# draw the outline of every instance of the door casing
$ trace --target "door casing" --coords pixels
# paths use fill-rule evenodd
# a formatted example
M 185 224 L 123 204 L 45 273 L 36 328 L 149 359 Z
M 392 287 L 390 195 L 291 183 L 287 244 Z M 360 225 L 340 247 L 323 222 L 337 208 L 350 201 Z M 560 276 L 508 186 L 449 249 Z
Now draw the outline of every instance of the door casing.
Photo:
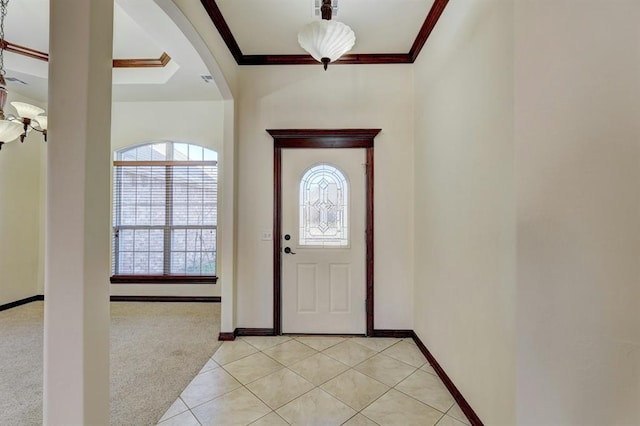
M 282 149 L 311 148 L 362 148 L 366 150 L 366 207 L 366 242 L 366 334 L 371 337 L 374 333 L 374 138 L 382 129 L 338 129 L 334 130 L 316 129 L 270 129 L 266 130 L 274 138 L 274 197 L 273 248 L 273 330 L 275 335 L 280 335 L 282 330 L 281 315 L 282 245 L 282 226 L 281 222 L 282 208 Z

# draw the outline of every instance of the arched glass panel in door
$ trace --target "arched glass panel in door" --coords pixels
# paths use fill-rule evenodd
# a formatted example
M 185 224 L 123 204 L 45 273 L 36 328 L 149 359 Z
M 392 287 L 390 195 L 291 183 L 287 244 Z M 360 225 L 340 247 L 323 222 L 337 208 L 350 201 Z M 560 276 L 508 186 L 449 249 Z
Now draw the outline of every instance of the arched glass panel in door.
M 343 172 L 330 164 L 318 164 L 306 171 L 300 182 L 300 190 L 299 199 L 300 203 L 299 218 L 299 246 L 336 247 L 344 247 L 349 245 L 348 218 L 349 203 L 348 182 Z

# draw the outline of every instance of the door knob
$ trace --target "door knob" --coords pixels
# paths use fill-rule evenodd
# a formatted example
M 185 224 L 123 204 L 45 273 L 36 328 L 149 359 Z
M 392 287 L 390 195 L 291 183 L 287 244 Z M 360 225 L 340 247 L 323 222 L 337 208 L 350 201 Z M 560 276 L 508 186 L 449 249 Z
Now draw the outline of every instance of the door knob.
M 286 247 L 285 246 L 284 251 L 286 254 L 290 254 L 295 255 L 296 253 L 292 251 L 290 247 Z

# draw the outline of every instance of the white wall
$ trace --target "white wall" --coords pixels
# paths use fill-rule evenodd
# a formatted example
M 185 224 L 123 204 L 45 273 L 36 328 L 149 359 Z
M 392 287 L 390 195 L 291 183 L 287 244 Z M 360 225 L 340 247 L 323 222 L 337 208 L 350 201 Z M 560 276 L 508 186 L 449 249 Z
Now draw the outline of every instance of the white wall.
M 219 155 L 219 161 L 222 157 L 223 137 L 224 103 L 212 102 L 114 102 L 112 109 L 112 152 L 125 147 L 155 140 L 165 140 L 178 141 L 196 144 L 215 150 Z M 148 295 L 171 296 L 221 296 L 220 284 L 111 284 L 111 295 Z
M 516 3 L 516 110 L 518 215 L 518 425 L 640 425 L 640 39 L 640 3 L 636 0 L 579 0 L 547 1 L 522 0 Z
M 23 144 L 17 141 L 3 145 L 0 155 L 0 305 L 44 293 L 43 282 L 44 259 L 43 255 L 44 235 L 40 232 L 44 219 L 44 183 L 46 147 L 41 134 L 32 131 Z M 15 112 L 10 105 L 10 101 L 24 101 L 39 106 L 39 102 L 10 93 L 6 107 L 7 113 Z
M 238 327 L 272 327 L 273 274 L 272 261 L 272 241 L 261 241 L 261 232 L 273 227 L 273 139 L 264 129 L 305 128 L 382 128 L 375 141 L 375 328 L 407 329 L 412 327 L 412 188 L 413 184 L 412 161 L 413 130 L 412 125 L 412 71 L 410 66 L 352 66 L 332 65 L 326 73 L 319 64 L 315 66 L 242 67 L 240 71 L 238 191 Z
M 414 329 L 485 424 L 507 426 L 515 425 L 515 207 L 513 157 L 513 5 L 509 0 L 451 1 L 415 65 L 415 256 Z

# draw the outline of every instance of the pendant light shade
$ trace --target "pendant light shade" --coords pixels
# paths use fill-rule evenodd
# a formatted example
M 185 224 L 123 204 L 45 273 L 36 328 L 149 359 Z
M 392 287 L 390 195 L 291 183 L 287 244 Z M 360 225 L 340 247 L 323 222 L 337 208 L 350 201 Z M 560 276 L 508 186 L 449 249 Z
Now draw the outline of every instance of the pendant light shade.
M 305 26 L 298 34 L 298 42 L 312 57 L 318 61 L 323 63 L 326 71 L 328 63 L 335 61 L 350 50 L 354 46 L 356 37 L 352 29 L 344 23 L 332 20 L 315 21 Z
M 23 124 L 17 121 L 0 120 L 0 149 L 2 144 L 16 140 L 23 132 Z
M 19 116 L 24 118 L 28 118 L 32 120 L 35 119 L 38 115 L 43 114 L 45 110 L 36 106 L 27 103 L 19 102 L 11 102 L 11 104 L 16 110 Z
M 43 130 L 47 130 L 48 126 L 48 118 L 49 117 L 40 115 L 40 116 L 35 117 L 34 121 L 38 124 L 40 129 Z

